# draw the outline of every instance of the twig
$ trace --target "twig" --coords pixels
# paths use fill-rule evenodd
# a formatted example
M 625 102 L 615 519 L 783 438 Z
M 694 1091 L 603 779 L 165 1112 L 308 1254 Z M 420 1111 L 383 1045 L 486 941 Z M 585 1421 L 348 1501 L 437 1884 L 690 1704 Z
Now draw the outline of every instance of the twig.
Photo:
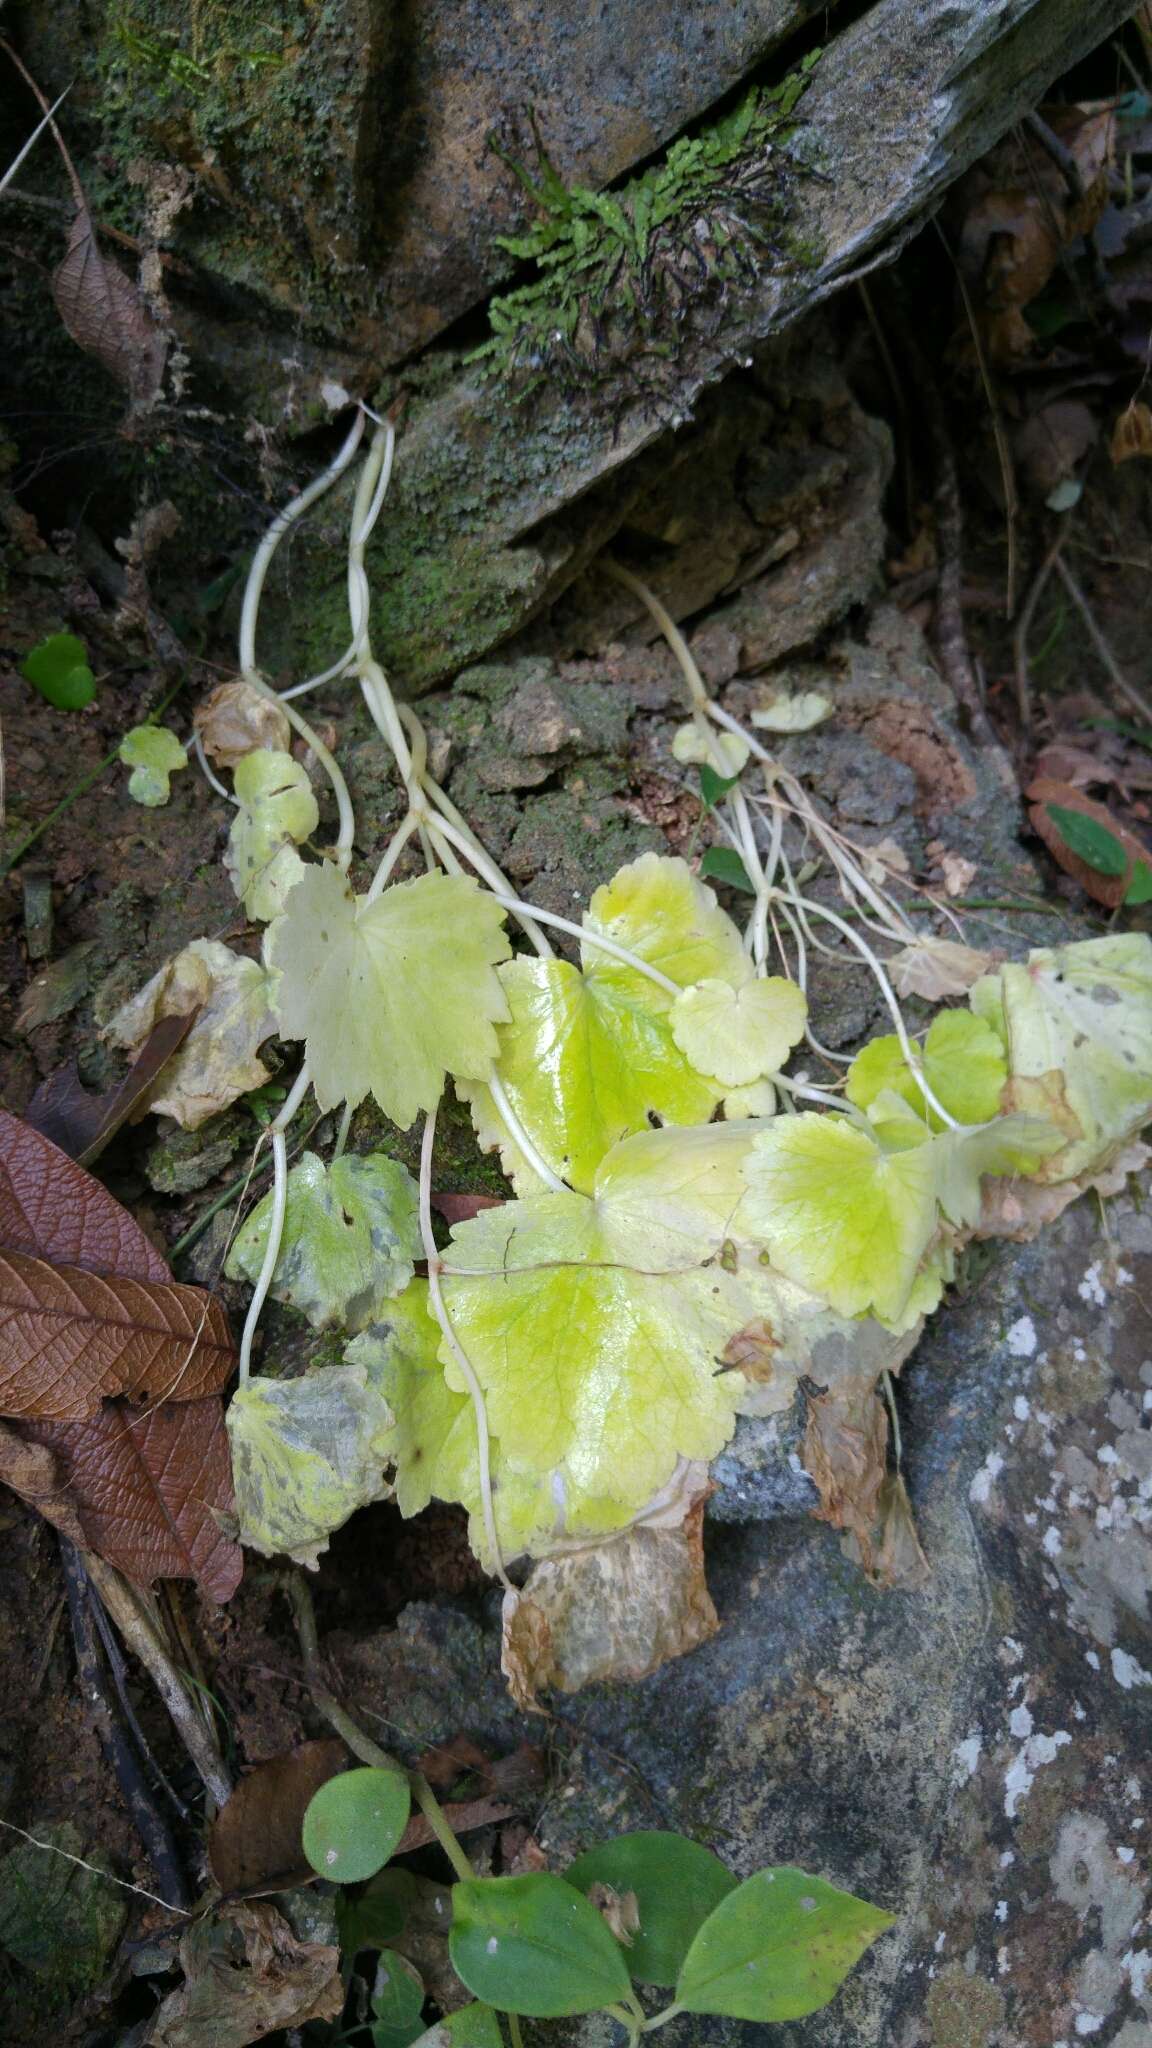
M 168 1911 L 188 1917 L 188 1909 L 176 1906 L 147 1889 L 117 1877 L 112 1873 L 66 1850 L 54 1843 L 37 1838 L 26 1830 L 0 1817 L 0 1826 L 17 1835 L 30 1844 L 48 1854 L 59 1856 L 75 1866 L 83 1869 L 123 1889 L 145 1898 Z
M 127 1645 L 149 1672 L 207 1792 L 221 1808 L 231 1795 L 232 1783 L 213 1737 L 190 1698 L 184 1683 L 138 1594 L 116 1569 L 91 1553 L 83 1553 L 83 1565 Z
M 187 1911 L 192 1900 L 168 1822 L 155 1803 L 143 1775 L 136 1750 L 114 1712 L 99 1651 L 93 1606 L 96 1597 L 77 1547 L 62 1535 L 59 1542 L 81 1693 L 155 1877 L 175 1909 Z
M 1028 645 L 1030 633 L 1038 604 L 1067 536 L 1067 524 L 1062 523 L 1034 578 L 1016 624 L 1013 640 L 1017 708 L 1022 728 L 1030 735 L 1033 725 L 1033 710 Z
M 1017 524 L 1019 505 L 1013 461 L 1000 407 L 970 294 L 961 268 L 938 220 L 933 220 L 936 230 L 951 263 L 968 322 L 995 441 L 1005 504 L 1007 563 L 1005 603 L 1006 616 L 1011 619 L 1015 610 L 1018 561 Z
M 1106 671 L 1116 692 L 1147 724 L 1152 725 L 1152 704 L 1124 675 L 1080 585 L 1064 561 L 1057 557 L 1055 567 L 1069 595 L 1079 610 L 1093 648 Z
M 90 1603 L 121 1709 L 143 1761 L 182 1820 L 190 1824 L 192 1817 L 191 1810 L 177 1792 L 156 1757 L 140 1723 L 128 1689 L 128 1671 L 118 1639 L 101 1601 L 94 1588 L 90 1588 Z

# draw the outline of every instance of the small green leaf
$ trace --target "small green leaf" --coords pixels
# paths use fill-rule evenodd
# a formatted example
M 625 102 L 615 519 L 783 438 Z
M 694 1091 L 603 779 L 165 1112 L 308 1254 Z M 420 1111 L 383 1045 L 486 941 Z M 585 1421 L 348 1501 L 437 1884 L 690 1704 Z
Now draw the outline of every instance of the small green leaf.
M 406 1958 L 386 1948 L 380 1954 L 374 1984 L 372 2003 L 374 2023 L 372 2030 L 373 2048 L 409 2048 L 426 2030 L 422 2015 L 425 1994 L 423 1982 L 417 1970 Z
M 1134 866 L 1132 877 L 1124 898 L 1125 906 L 1136 907 L 1152 900 L 1152 865 L 1145 861 L 1139 859 Z
M 595 2010 L 630 1995 L 629 1977 L 621 1949 L 602 1918 L 578 1889 L 553 1874 L 540 1873 L 526 1876 L 480 1879 L 457 1884 L 453 1890 L 453 1922 L 449 1942 L 450 1959 L 459 1977 L 477 1998 L 507 2011 L 535 2017 L 561 2017 Z
M 131 729 L 121 741 L 118 752 L 120 761 L 131 769 L 127 792 L 136 801 L 149 808 L 160 807 L 169 801 L 169 775 L 187 765 L 187 752 L 174 732 L 162 726 L 144 724 Z
M 504 2048 L 504 2042 L 497 2014 L 492 2007 L 479 2001 L 474 2001 L 454 2012 L 446 2014 L 420 2037 L 418 2048 Z
M 20 666 L 20 673 L 47 701 L 58 709 L 73 710 L 82 708 L 92 700 L 96 691 L 95 676 L 88 665 L 85 643 L 74 634 L 58 633 L 49 636 L 32 649 Z
M 250 916 L 266 922 L 282 912 L 289 893 L 308 871 L 295 848 L 314 832 L 320 815 L 306 770 L 289 754 L 276 748 L 255 748 L 235 762 L 234 789 L 238 805 L 230 830 L 225 863 L 233 888 Z
M 1119 840 L 1095 818 L 1053 803 L 1048 803 L 1045 807 L 1048 816 L 1057 827 L 1067 848 L 1098 872 L 1107 876 L 1121 876 L 1128 868 L 1128 856 Z
M 411 1806 L 408 1782 L 401 1772 L 365 1767 L 341 1773 L 321 1786 L 310 1802 L 303 1821 L 303 1845 L 306 1858 L 317 1874 L 339 1884 L 355 1883 L 374 1876 L 393 1855 L 406 1826 Z
M 585 1892 L 595 1883 L 609 1885 L 618 1893 L 633 1892 L 638 1903 L 639 1925 L 624 1959 L 635 1982 L 662 1987 L 673 1986 L 697 1931 L 723 1898 L 736 1888 L 738 1881 L 705 1847 L 670 1831 L 652 1830 L 626 1834 L 584 1853 L 566 1872 L 566 1881 Z
M 356 1898 L 343 1891 L 336 1894 L 335 1908 L 340 1947 L 345 1959 L 351 1961 L 363 1949 L 383 1950 L 403 1933 L 416 1893 L 415 1880 L 408 1871 L 398 1867 L 381 1870 Z
M 370 1385 L 364 1365 L 325 1366 L 289 1380 L 255 1375 L 236 1390 L 226 1414 L 235 1489 L 235 1508 L 241 1542 L 267 1556 L 282 1554 L 314 1567 L 330 1536 L 356 1510 L 384 1494 L 383 1470 L 393 1419 L 385 1399 Z
M 702 879 L 717 881 L 724 885 L 753 895 L 757 893 L 740 856 L 734 849 L 726 847 L 710 847 L 705 852 L 700 864 L 699 873 Z
M 870 1943 L 893 1923 L 893 1916 L 796 1868 L 762 1870 L 735 1889 L 717 1906 L 692 1943 L 675 1989 L 676 2003 L 687 2010 L 767 2023 L 800 2018 L 826 2005 Z
M 727 776 L 720 775 L 715 768 L 705 761 L 698 764 L 698 771 L 701 793 L 706 808 L 714 808 L 718 803 L 740 780 L 740 772 Z

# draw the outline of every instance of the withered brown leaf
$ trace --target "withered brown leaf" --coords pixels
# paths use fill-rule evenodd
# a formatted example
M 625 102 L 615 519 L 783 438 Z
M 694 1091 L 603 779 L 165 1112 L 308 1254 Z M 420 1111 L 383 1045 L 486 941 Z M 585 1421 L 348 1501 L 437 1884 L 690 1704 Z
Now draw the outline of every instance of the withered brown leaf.
M 66 330 L 79 347 L 96 358 L 125 389 L 135 410 L 144 411 L 154 404 L 160 392 L 168 350 L 168 338 L 154 320 L 137 285 L 101 250 L 88 207 L 81 203 L 72 222 L 65 254 L 53 276 L 53 297 Z

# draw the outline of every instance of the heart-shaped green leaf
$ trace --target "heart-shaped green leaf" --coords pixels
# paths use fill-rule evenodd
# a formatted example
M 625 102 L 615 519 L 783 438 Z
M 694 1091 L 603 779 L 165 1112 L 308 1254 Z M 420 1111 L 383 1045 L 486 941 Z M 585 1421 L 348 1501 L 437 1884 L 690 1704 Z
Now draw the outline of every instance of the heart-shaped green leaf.
M 402 1835 L 409 1816 L 410 1795 L 407 1781 L 400 1772 L 367 1767 L 354 1769 L 332 1778 L 314 1795 L 306 1811 L 303 1826 L 303 1848 L 308 1861 L 317 1874 L 342 1885 L 370 1878 L 390 1859 Z
M 453 1922 L 449 1942 L 450 1961 L 466 1987 L 478 1998 L 508 2012 L 537 2017 L 560 2017 L 596 2010 L 630 1995 L 629 1975 L 619 1945 L 602 1918 L 580 1891 L 555 1875 L 540 1873 L 525 1876 L 482 1879 L 459 1883 L 453 1889 Z
M 71 710 L 82 708 L 93 699 L 96 691 L 95 676 L 88 665 L 85 643 L 75 635 L 61 632 L 49 636 L 32 649 L 21 664 L 20 672 L 47 701 L 58 709 Z
M 586 1852 L 567 1870 L 566 1881 L 586 1893 L 593 1884 L 609 1885 L 617 1894 L 634 1893 L 640 1923 L 624 1956 L 634 1981 L 661 1987 L 673 1985 L 696 1933 L 721 1900 L 737 1887 L 738 1880 L 705 1847 L 670 1831 L 652 1830 L 626 1834 Z
M 420 1974 L 407 1959 L 393 1951 L 385 1949 L 380 1955 L 375 1978 L 372 2001 L 374 2024 L 372 2028 L 373 2048 L 408 2048 L 426 2031 L 422 2015 L 425 1993 Z
M 893 1916 L 794 1867 L 760 1870 L 722 1900 L 694 1938 L 675 1987 L 676 2004 L 686 2010 L 766 2023 L 800 2018 L 826 2005 L 870 1943 L 893 1923 Z
M 338 1892 L 335 1903 L 340 1948 L 347 1959 L 352 1960 L 363 1949 L 383 1950 L 403 1932 L 415 1895 L 415 1881 L 410 1872 L 397 1867 L 380 1871 L 357 1897 Z

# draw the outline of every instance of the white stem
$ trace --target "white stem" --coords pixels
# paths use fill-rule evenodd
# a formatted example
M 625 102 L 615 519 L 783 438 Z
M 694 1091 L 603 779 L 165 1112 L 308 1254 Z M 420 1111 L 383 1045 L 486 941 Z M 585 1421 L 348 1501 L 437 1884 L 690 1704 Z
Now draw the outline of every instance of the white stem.
M 433 1231 L 431 1213 L 431 1180 L 437 1111 L 433 1110 L 426 1118 L 422 1139 L 419 1185 L 419 1221 L 428 1274 L 429 1298 L 435 1315 L 472 1400 L 477 1432 L 479 1478 L 484 1525 L 497 1576 L 508 1591 L 516 1591 L 507 1575 L 496 1525 L 491 1476 L 491 1442 L 484 1394 L 474 1369 L 454 1329 L 441 1286 L 441 1262 Z
M 24 144 L 0 180 L 0 193 L 1 195 L 18 171 L 42 133 L 52 122 L 55 114 L 72 88 L 70 84 L 45 114 Z
M 234 806 L 238 805 L 238 799 L 218 778 L 208 761 L 200 734 L 194 731 L 193 738 L 193 746 L 198 764 L 205 778 L 215 793 Z
M 525 903 L 517 898 L 497 894 L 495 899 L 507 909 L 523 917 L 532 917 L 553 928 L 563 931 L 593 949 L 602 951 L 639 973 L 675 998 L 682 992 L 681 986 L 634 952 L 599 933 L 540 907 Z
M 274 1175 L 269 1230 L 264 1257 L 247 1313 L 240 1346 L 238 1367 L 240 1383 L 245 1384 L 250 1377 L 252 1347 L 261 1314 L 274 1276 L 282 1241 L 287 1202 L 287 1153 L 285 1131 L 299 1108 L 310 1086 L 309 1070 L 305 1062 L 281 1109 L 266 1133 L 272 1145 Z
M 368 903 L 375 902 L 386 886 L 395 867 L 409 840 L 416 831 L 420 822 L 419 814 L 410 809 L 392 837 L 376 871 L 366 897 Z
M 516 899 L 507 878 L 470 832 L 461 829 L 444 815 L 437 801 L 437 815 L 426 822 L 433 842 L 441 852 L 445 844 L 457 850 L 487 885 L 498 901 L 515 914 L 540 957 L 552 958 L 552 950 L 539 929 L 539 922 L 549 922 L 548 915 Z M 436 802 L 435 785 L 428 783 L 426 788 Z
M 270 564 L 280 542 L 295 523 L 349 466 L 363 436 L 365 421 L 363 413 L 358 411 L 345 442 L 332 463 L 277 515 L 258 546 L 249 570 L 242 608 L 239 639 L 240 666 L 243 671 L 256 670 L 255 631 L 261 596 Z
M 333 1159 L 338 1161 L 343 1155 L 347 1145 L 353 1113 L 352 1104 L 345 1103 L 342 1113 L 333 1151 Z
M 567 1183 L 554 1172 L 537 1148 L 517 1114 L 498 1075 L 493 1071 L 486 1083 L 497 1110 L 513 1142 L 535 1174 L 555 1193 L 571 1193 Z

